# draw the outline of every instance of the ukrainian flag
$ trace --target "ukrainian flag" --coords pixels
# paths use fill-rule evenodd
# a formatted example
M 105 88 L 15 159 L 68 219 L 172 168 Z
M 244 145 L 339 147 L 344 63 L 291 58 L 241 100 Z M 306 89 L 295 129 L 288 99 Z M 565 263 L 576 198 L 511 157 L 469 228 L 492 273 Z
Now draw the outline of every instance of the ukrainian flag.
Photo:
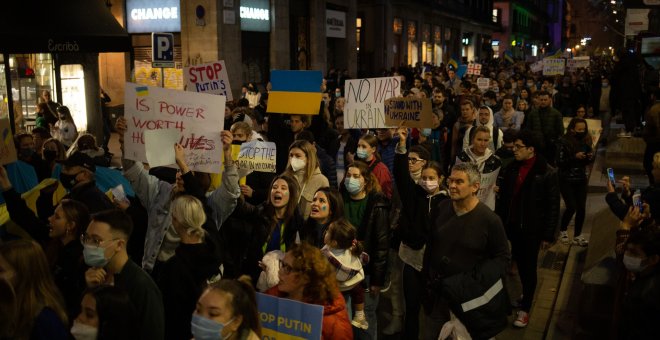
M 512 56 L 512 52 L 510 50 L 506 50 L 504 53 L 504 59 L 509 62 L 512 63 L 514 63 L 514 60 Z
M 458 69 L 458 65 L 457 61 L 453 58 L 450 58 L 450 59 L 447 64 L 447 66 L 453 69 L 453 70 L 457 70 Z
M 271 81 L 272 89 L 269 93 L 267 112 L 294 114 L 305 114 L 314 115 L 319 113 L 320 105 L 322 98 L 321 87 L 323 78 L 321 71 L 302 71 L 280 70 L 271 71 Z
M 139 96 L 147 96 L 149 95 L 148 88 L 147 86 L 140 86 L 142 87 L 136 87 L 135 89 L 138 97 Z

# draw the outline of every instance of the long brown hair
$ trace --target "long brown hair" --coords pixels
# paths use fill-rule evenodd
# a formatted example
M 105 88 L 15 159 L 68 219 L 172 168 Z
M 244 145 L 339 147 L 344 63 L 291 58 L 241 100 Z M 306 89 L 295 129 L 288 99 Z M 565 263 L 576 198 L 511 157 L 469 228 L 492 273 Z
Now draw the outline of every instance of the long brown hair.
M 206 290 L 218 290 L 228 294 L 231 296 L 230 300 L 233 316 L 239 315 L 242 317 L 242 321 L 237 331 L 239 335 L 248 330 L 254 331 L 261 340 L 261 326 L 258 315 L 255 292 L 249 277 L 244 275 L 236 279 L 223 279 L 209 284 Z
M 90 215 L 87 206 L 83 203 L 79 201 L 70 199 L 64 199 L 60 201 L 60 206 L 62 207 L 62 211 L 67 221 L 74 223 L 75 227 L 76 241 L 89 224 L 90 220 Z
M 586 120 L 582 118 L 575 117 L 570 120 L 570 121 L 567 127 L 565 135 L 570 136 L 575 136 L 575 131 L 574 131 L 577 124 L 581 123 L 585 124 L 585 130 L 586 134 L 583 140 L 579 141 L 585 143 L 590 146 L 592 145 L 592 138 L 589 132 L 588 128 L 588 124 Z
M 305 154 L 307 159 L 304 172 L 303 181 L 308 181 L 312 176 L 315 171 L 319 166 L 318 158 L 317 157 L 315 147 L 309 142 L 305 140 L 296 140 L 291 144 L 289 148 L 289 152 L 294 148 L 298 148 Z M 289 159 L 286 169 L 284 173 L 293 176 L 294 172 L 292 168 Z M 300 183 L 301 187 L 304 183 Z
M 264 210 L 264 216 L 268 218 L 270 222 L 269 223 L 268 235 L 270 236 L 277 225 L 277 220 L 275 216 L 275 209 L 271 201 L 271 196 L 270 192 L 274 184 L 278 180 L 284 180 L 287 184 L 289 192 L 289 198 L 283 220 L 285 226 L 289 226 L 291 220 L 298 212 L 298 198 L 300 194 L 300 190 L 296 179 L 285 173 L 283 173 L 273 179 L 269 188 Z
M 300 275 L 307 280 L 307 284 L 303 289 L 303 301 L 310 303 L 323 305 L 332 303 L 339 291 L 334 268 L 328 261 L 318 248 L 313 246 L 306 242 L 293 245 L 288 251 L 294 259 L 292 265 L 293 269 L 299 271 Z
M 17 308 L 16 331 L 16 338 L 29 337 L 35 319 L 44 308 L 52 309 L 64 326 L 68 325 L 68 319 L 62 297 L 56 286 L 49 268 L 46 256 L 40 245 L 33 241 L 27 240 L 15 240 L 0 245 L 0 256 L 15 270 L 15 277 L 12 285 L 15 289 Z

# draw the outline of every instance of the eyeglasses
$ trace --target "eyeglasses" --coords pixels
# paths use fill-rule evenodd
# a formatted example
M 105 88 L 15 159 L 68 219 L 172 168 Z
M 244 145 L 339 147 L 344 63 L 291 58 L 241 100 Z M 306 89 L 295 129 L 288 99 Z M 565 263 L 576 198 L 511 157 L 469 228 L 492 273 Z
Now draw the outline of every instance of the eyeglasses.
M 84 245 L 91 245 L 96 247 L 100 247 L 102 243 L 107 242 L 115 241 L 119 239 L 117 238 L 109 240 L 100 240 L 93 238 L 86 234 L 82 234 L 80 238 L 81 243 Z
M 300 270 L 295 269 L 290 265 L 286 264 L 283 260 L 279 260 L 279 268 L 281 272 L 285 274 L 289 274 L 292 272 L 296 272 Z
M 527 148 L 527 146 L 518 144 L 514 144 L 513 147 L 514 150 L 525 148 Z
M 415 164 L 420 161 L 424 161 L 421 159 L 420 159 L 409 157 L 408 160 L 409 163 L 414 165 Z

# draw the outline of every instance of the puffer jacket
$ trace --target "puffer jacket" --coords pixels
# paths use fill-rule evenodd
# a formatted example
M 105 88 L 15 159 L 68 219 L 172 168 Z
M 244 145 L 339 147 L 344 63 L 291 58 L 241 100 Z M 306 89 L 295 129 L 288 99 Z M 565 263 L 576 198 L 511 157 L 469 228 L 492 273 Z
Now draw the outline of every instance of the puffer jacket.
M 556 161 L 559 179 L 564 182 L 587 182 L 587 177 L 586 168 L 588 164 L 592 162 L 593 158 L 578 159 L 575 155 L 579 152 L 592 153 L 592 147 L 582 141 L 576 141 L 574 136 L 564 135 L 559 141 L 557 150 Z

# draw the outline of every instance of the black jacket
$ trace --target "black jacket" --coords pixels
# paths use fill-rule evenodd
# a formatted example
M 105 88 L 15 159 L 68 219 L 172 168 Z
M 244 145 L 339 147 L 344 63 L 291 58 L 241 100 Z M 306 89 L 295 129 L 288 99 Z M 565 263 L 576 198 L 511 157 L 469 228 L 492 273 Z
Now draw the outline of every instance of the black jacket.
M 369 263 L 364 267 L 365 275 L 370 275 L 370 285 L 377 286 L 384 286 L 388 267 L 388 258 L 390 231 L 390 223 L 389 218 L 391 205 L 389 201 L 383 194 L 373 192 L 367 195 L 367 204 L 362 222 L 357 228 L 357 240 L 363 241 L 364 251 L 370 256 Z M 350 196 L 344 192 L 344 200 L 350 200 Z
M 660 301 L 660 269 L 656 264 L 656 268 L 652 272 L 645 275 L 638 275 L 636 279 L 629 287 L 623 306 L 621 329 L 620 339 L 660 339 L 660 329 L 658 326 L 658 320 L 660 320 L 660 306 L 657 301 Z
M 180 244 L 177 248 L 173 257 L 163 264 L 160 274 L 156 281 L 162 293 L 165 313 L 165 339 L 191 339 L 190 325 L 192 314 L 195 309 L 196 303 L 204 288 L 207 280 L 219 273 L 220 258 L 217 254 L 214 243 L 207 240 L 200 244 Z
M 73 199 L 85 203 L 88 209 L 90 214 L 92 214 L 109 209 L 115 209 L 114 205 L 107 195 L 100 190 L 96 185 L 95 181 L 90 181 L 72 189 L 64 198 Z M 37 200 L 38 216 L 51 216 L 54 212 L 52 192 L 48 193 L 43 190 Z
M 401 241 L 411 248 L 417 250 L 422 248 L 426 243 L 429 238 L 430 220 L 431 210 L 435 208 L 439 202 L 448 198 L 446 195 L 441 193 L 430 197 L 427 192 L 420 186 L 415 183 L 410 176 L 408 166 L 408 154 L 395 154 L 394 163 L 394 176 L 402 206 L 401 212 L 399 216 L 399 228 Z
M 587 182 L 586 167 L 594 158 L 577 159 L 575 155 L 579 152 L 592 153 L 593 151 L 591 146 L 583 141 L 576 141 L 574 136 L 564 135 L 559 141 L 557 151 L 556 162 L 558 169 L 558 176 L 561 181 L 570 182 Z
M 317 223 L 314 219 L 308 218 L 305 222 L 301 230 L 300 235 L 300 239 L 318 248 L 321 248 L 325 245 L 324 240 L 324 236 L 326 231 L 329 224 L 321 224 Z
M 522 230 L 523 235 L 534 240 L 554 241 L 555 230 L 558 224 L 560 197 L 557 172 L 542 156 L 537 154 L 533 165 L 522 184 L 519 195 L 515 200 L 514 193 L 515 185 L 522 162 L 516 161 L 509 165 L 500 175 L 498 179 L 500 191 L 496 204 L 496 212 L 501 218 L 508 233 Z

